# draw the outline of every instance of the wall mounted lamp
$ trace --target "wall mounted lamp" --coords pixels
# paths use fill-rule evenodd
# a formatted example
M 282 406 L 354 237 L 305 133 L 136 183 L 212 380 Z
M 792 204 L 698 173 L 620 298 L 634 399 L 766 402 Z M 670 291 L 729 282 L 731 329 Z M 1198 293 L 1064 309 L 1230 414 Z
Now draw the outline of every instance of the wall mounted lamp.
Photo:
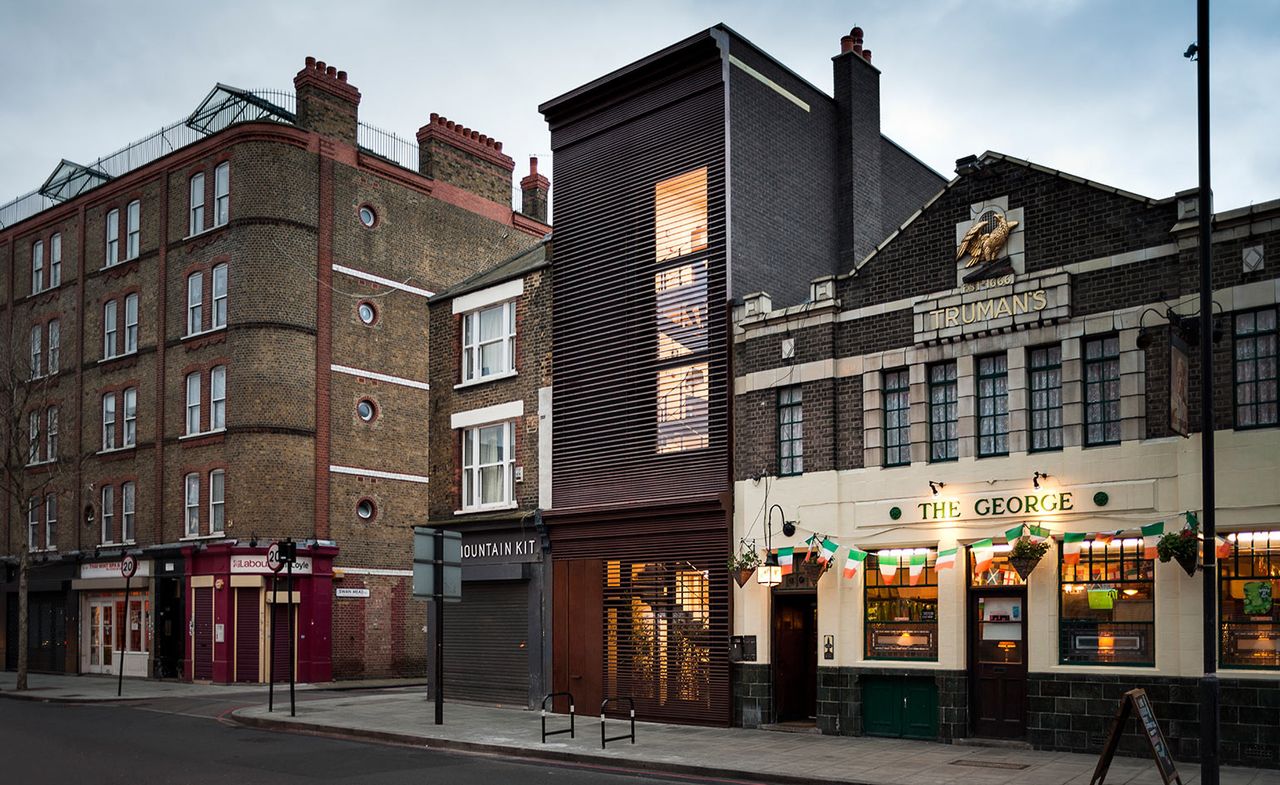
M 941 488 L 945 488 L 945 483 L 940 481 L 928 481 L 931 490 L 933 495 L 938 495 Z
M 1048 479 L 1050 475 L 1039 471 L 1035 471 L 1033 477 L 1033 484 L 1034 488 L 1039 489 L 1040 487 L 1040 479 Z

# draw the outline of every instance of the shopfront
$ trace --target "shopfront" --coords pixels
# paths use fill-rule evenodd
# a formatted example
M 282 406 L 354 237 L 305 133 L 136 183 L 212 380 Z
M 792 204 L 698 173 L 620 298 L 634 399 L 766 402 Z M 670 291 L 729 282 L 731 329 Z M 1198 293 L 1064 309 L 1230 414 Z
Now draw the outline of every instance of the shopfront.
M 137 570 L 127 584 L 121 570 L 121 556 L 106 560 L 86 562 L 80 565 L 77 579 L 73 581 L 73 588 L 78 592 L 80 653 L 79 668 L 81 673 L 120 674 L 122 666 L 124 676 L 145 677 L 153 676 L 154 600 L 153 583 L 154 561 L 147 558 L 136 559 Z
M 188 575 L 183 607 L 187 623 L 183 675 L 186 680 L 220 683 L 265 683 L 274 671 L 276 681 L 288 681 L 291 667 L 299 683 L 327 682 L 332 679 L 331 656 L 332 564 L 337 547 L 299 544 L 297 561 L 293 566 L 293 588 L 290 592 L 285 572 L 273 573 L 267 564 L 267 547 L 245 547 L 231 542 L 185 549 Z M 289 660 L 289 633 L 291 624 L 295 643 L 293 662 Z
M 71 585 L 77 571 L 74 562 L 57 558 L 41 559 L 33 557 L 28 590 L 28 668 L 34 672 L 63 673 L 75 671 L 78 647 L 76 638 L 77 614 Z M 4 568 L 5 583 L 0 584 L 0 595 L 3 599 L 4 634 L 3 663 L 6 670 L 16 670 L 18 657 L 18 570 L 15 564 Z

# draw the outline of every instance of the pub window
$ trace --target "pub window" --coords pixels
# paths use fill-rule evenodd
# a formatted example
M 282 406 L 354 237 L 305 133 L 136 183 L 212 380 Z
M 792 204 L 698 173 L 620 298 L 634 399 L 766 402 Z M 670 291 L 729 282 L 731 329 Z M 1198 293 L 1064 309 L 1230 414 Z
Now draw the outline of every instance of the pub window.
M 1120 412 L 1119 339 L 1115 335 L 1086 341 L 1084 357 L 1085 385 L 1085 441 L 1086 447 L 1120 443 Z
M 1154 665 L 1154 561 L 1143 557 L 1143 542 L 1140 538 L 1108 541 L 1087 541 L 1082 543 L 1077 564 L 1066 563 L 1060 550 L 1060 662 L 1066 664 Z
M 803 420 L 802 387 L 795 385 L 779 389 L 777 398 L 779 462 L 779 475 L 795 475 L 803 473 Z
M 1221 664 L 1225 667 L 1262 668 L 1280 668 L 1280 610 L 1274 601 L 1275 590 L 1280 581 L 1280 531 L 1230 534 L 1231 552 L 1219 561 L 1220 588 Z
M 660 182 L 655 186 L 655 224 L 656 260 L 660 262 L 703 250 L 707 247 L 708 204 L 707 197 L 707 168 L 703 167 Z
M 978 552 L 971 548 L 970 580 L 973 587 L 1019 586 L 1024 585 L 1025 581 L 1010 564 L 1009 557 L 1011 544 L 993 544 L 990 560 L 980 560 Z
M 926 549 L 893 549 L 870 555 L 866 561 L 866 583 L 864 595 L 864 648 L 866 659 L 919 660 L 936 661 L 938 655 L 937 634 L 938 588 L 934 556 Z M 927 561 L 913 585 L 908 561 L 913 556 L 925 555 Z M 879 566 L 887 559 L 896 560 L 900 566 L 889 578 Z
M 934 365 L 929 368 L 929 405 L 930 461 L 949 461 L 958 459 L 957 366 L 955 361 Z
M 1007 355 L 1002 353 L 978 358 L 978 455 L 982 457 L 1007 455 L 1009 426 L 1008 407 L 1008 374 Z
M 885 466 L 900 466 L 910 464 L 910 445 L 909 374 L 907 368 L 884 373 L 884 412 Z
M 1031 451 L 1062 450 L 1061 345 L 1032 348 L 1029 353 L 1030 409 Z
M 1235 353 L 1235 428 L 1240 429 L 1278 425 L 1277 386 L 1277 308 L 1270 307 L 1258 311 L 1236 314 L 1234 319 Z
M 697 364 L 657 370 L 657 450 L 661 453 L 667 453 L 706 448 L 709 442 L 708 381 L 708 363 L 702 362 Z

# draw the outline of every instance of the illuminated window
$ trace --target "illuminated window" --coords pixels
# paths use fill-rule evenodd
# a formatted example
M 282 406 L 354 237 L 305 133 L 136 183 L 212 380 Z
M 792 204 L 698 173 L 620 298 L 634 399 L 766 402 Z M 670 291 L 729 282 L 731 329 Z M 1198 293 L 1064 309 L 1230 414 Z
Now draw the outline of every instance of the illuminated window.
M 929 371 L 929 405 L 930 461 L 950 461 L 958 458 L 957 364 L 953 361 L 930 366 Z
M 676 258 L 705 249 L 707 245 L 707 169 L 704 167 L 657 183 L 655 190 L 655 224 L 656 258 L 659 262 Z
M 1280 578 L 1280 531 L 1230 534 L 1231 553 L 1219 561 L 1220 588 L 1221 662 L 1224 667 L 1280 668 L 1280 609 L 1273 596 Z
M 656 320 L 658 339 L 657 357 L 661 360 L 675 358 L 703 351 L 707 348 L 707 264 L 704 260 L 661 271 L 655 274 Z
M 1031 349 L 1029 353 L 1029 370 L 1030 392 L 1029 400 L 1031 440 L 1031 451 L 1062 450 L 1061 345 L 1054 345 Z
M 1120 386 L 1118 337 L 1113 336 L 1085 341 L 1084 357 L 1085 383 L 1085 446 L 1116 444 L 1120 442 Z
M 1064 664 L 1154 665 L 1154 561 L 1143 558 L 1143 540 L 1127 539 L 1108 542 L 1088 541 L 1082 543 L 1078 564 L 1064 563 L 1060 550 L 1060 661 Z
M 977 587 L 1006 586 L 1017 586 L 1024 585 L 1025 581 L 1016 571 L 1009 562 L 1009 553 L 1012 547 L 1008 544 L 995 544 L 993 548 L 991 559 L 985 563 L 979 563 L 977 552 L 970 548 L 970 577 L 971 585 Z
M 937 660 L 938 651 L 937 638 L 938 589 L 934 560 L 926 548 L 886 550 L 869 556 L 865 562 L 864 623 L 865 655 L 868 659 Z M 913 584 L 909 562 L 912 556 L 926 556 L 926 562 Z M 890 578 L 881 569 L 881 563 L 894 559 L 899 565 Z
M 1277 308 L 1271 307 L 1262 310 L 1237 314 L 1235 318 L 1235 427 L 1239 429 L 1270 426 L 1278 424 L 1277 385 Z
M 708 444 L 708 363 L 702 363 L 659 370 L 657 374 L 657 394 L 658 452 L 666 453 L 705 448 Z

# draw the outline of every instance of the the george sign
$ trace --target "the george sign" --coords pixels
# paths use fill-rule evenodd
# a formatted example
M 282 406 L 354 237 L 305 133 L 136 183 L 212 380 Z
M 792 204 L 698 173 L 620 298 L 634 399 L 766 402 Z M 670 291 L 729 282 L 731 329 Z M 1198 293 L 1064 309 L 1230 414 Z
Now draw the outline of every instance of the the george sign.
M 130 556 L 124 558 L 103 562 L 87 563 L 80 565 L 80 579 L 98 579 L 107 578 L 118 579 L 124 575 L 123 564 L 125 558 L 134 559 L 135 565 L 135 570 L 132 577 L 150 577 L 152 561 L 146 560 L 138 560 L 134 557 Z
M 461 602 L 461 589 L 462 539 L 459 532 L 446 530 L 442 532 L 442 552 L 436 553 L 436 529 L 424 527 L 414 527 L 413 594 L 417 597 L 432 598 L 436 593 L 435 583 L 436 569 L 443 570 L 443 600 L 454 602 Z
M 857 522 L 878 522 L 892 520 L 899 524 L 920 523 L 994 522 L 1008 520 L 1050 521 L 1073 518 L 1105 511 L 1109 514 L 1118 510 L 1155 510 L 1154 483 L 1146 480 L 1106 484 L 1107 496 L 1100 499 L 1095 485 L 1061 486 L 972 493 L 925 495 L 913 498 L 880 500 L 854 503 Z
M 369 588 L 344 588 L 340 587 L 335 589 L 335 596 L 338 598 L 369 598 L 372 594 Z
M 498 533 L 494 532 L 464 532 L 462 539 L 461 561 L 465 565 L 523 563 L 540 561 L 542 557 L 538 536 L 519 532 Z
M 121 574 L 127 580 L 131 579 L 137 573 L 138 565 L 137 560 L 131 555 L 126 555 L 121 561 Z
M 1143 689 L 1134 689 L 1124 693 L 1099 760 L 1089 785 L 1102 785 L 1119 743 L 1131 711 L 1136 715 L 1142 733 L 1148 741 L 1161 778 L 1165 785 L 1175 782 L 1182 785 L 1168 745 L 1156 719 L 1149 698 Z
M 1188 348 L 1182 339 L 1171 331 L 1170 362 L 1170 427 L 1173 432 L 1187 438 L 1190 434 L 1189 381 Z
M 269 563 L 269 554 L 243 554 L 241 555 L 232 555 L 230 561 L 230 574 L 274 574 L 279 571 Z M 299 556 L 293 566 L 293 574 L 298 575 L 308 575 L 312 573 L 312 558 L 304 556 Z

